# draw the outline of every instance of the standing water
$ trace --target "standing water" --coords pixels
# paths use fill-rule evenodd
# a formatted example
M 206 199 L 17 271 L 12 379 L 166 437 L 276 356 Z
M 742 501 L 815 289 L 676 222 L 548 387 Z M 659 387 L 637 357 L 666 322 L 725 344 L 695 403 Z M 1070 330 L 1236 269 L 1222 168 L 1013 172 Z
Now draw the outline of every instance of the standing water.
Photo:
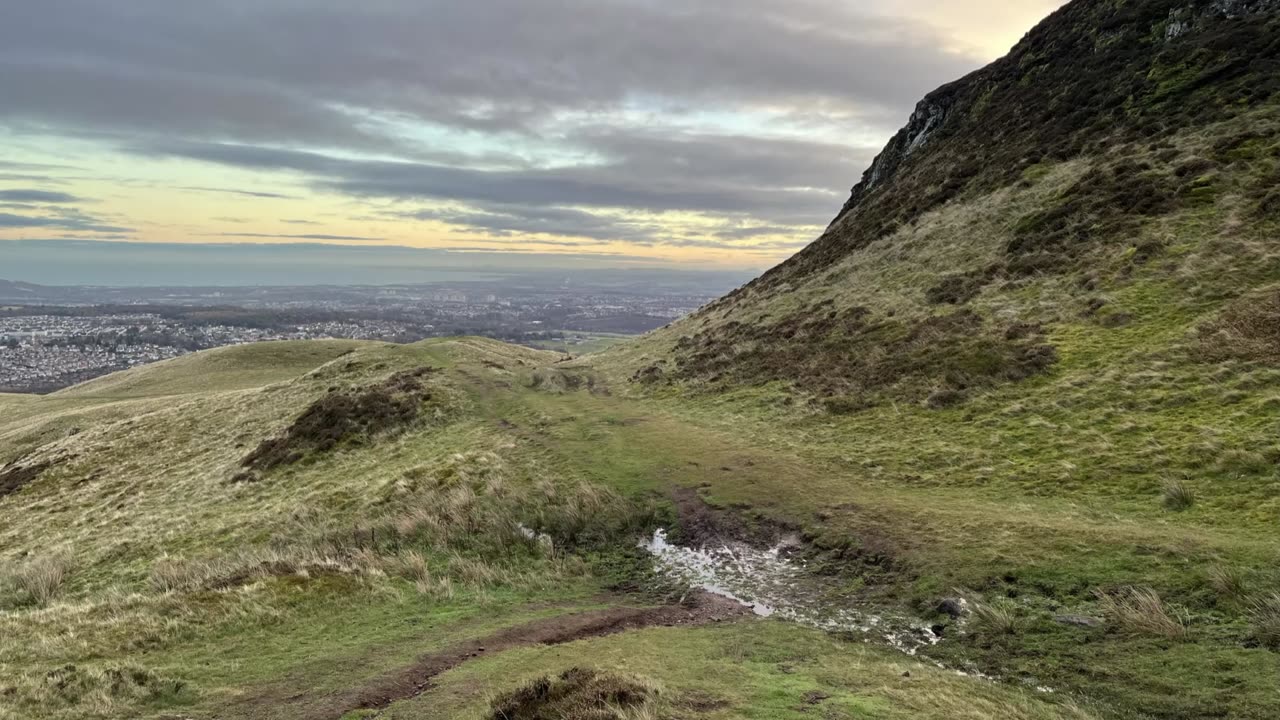
M 640 544 L 654 557 L 657 572 L 675 581 L 735 600 L 752 608 L 757 615 L 777 617 L 827 631 L 843 631 L 863 634 L 868 641 L 882 641 L 910 655 L 915 655 L 920 648 L 937 643 L 941 638 L 919 621 L 859 605 L 850 592 L 831 580 L 806 572 L 802 564 L 785 557 L 782 545 L 761 551 L 743 543 L 725 542 L 697 549 L 670 544 L 664 530 L 659 529 L 649 541 Z

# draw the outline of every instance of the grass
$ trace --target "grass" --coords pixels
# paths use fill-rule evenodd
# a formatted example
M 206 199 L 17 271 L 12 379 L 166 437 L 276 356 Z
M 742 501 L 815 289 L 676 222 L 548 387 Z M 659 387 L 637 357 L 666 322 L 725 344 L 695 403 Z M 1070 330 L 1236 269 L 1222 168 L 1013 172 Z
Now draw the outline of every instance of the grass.
M 812 716 L 927 720 L 1058 719 L 1086 720 L 1097 716 L 1076 704 L 1027 690 L 973 681 L 908 658 L 856 643 L 846 644 L 816 631 L 801 629 L 777 621 L 735 623 L 694 629 L 658 628 L 578 642 L 559 648 L 526 648 L 473 661 L 438 678 L 438 688 L 428 696 L 390 706 L 382 717 L 403 720 L 433 715 L 468 720 L 492 717 L 492 701 L 484 689 L 500 699 L 547 676 L 563 673 L 589 660 L 588 670 L 628 678 L 644 687 L 660 689 L 653 703 L 656 718 L 678 718 L 798 720 Z
M 34 557 L 21 562 L 11 563 L 8 568 L 0 568 L 0 609 L 6 606 L 4 595 L 8 595 L 12 604 L 18 606 L 30 604 L 39 607 L 46 607 L 58 596 L 66 582 L 69 570 L 67 558 L 61 555 L 47 555 Z
M 1124 237 L 1079 248 L 1069 272 L 987 276 L 1024 219 L 1087 178 L 1090 161 L 1040 162 L 1025 184 L 943 205 L 787 291 L 765 290 L 582 362 L 558 363 L 561 356 L 467 337 L 400 347 L 374 343 L 272 344 L 200 354 L 114 376 L 42 399 L 0 397 L 0 460 L 49 465 L 18 491 L 0 499 L 0 560 L 7 569 L 0 626 L 0 717 L 221 716 L 301 717 L 296 687 L 319 699 L 411 662 L 419 654 L 529 618 L 598 605 L 606 588 L 645 586 L 634 540 L 656 524 L 671 524 L 670 491 L 688 487 L 763 533 L 783 528 L 803 538 L 808 566 L 848 582 L 849 596 L 941 625 L 945 640 L 924 651 L 925 659 L 998 677 L 1000 684 L 966 679 L 908 658 L 779 622 L 644 630 L 557 647 L 522 648 L 470 661 L 442 676 L 430 692 L 390 708 L 386 717 L 485 717 L 493 697 L 579 666 L 662 690 L 643 712 L 680 717 L 1026 717 L 1275 718 L 1276 521 L 1280 521 L 1280 446 L 1275 439 L 1280 371 L 1266 351 L 1266 324 L 1240 315 L 1280 282 L 1280 260 L 1265 224 L 1246 224 L 1257 157 L 1217 169 L 1211 199 L 1148 218 Z M 793 316 L 867 307 L 888 334 L 950 318 L 960 325 L 893 345 L 914 368 L 874 394 L 839 394 L 841 412 L 781 378 L 631 383 L 647 367 L 671 370 L 680 340 L 732 324 L 773 327 Z M 389 433 L 358 428 L 238 479 L 245 458 L 336 392 L 358 409 L 363 390 L 424 365 L 440 370 L 422 383 L 433 398 Z M 1015 382 L 975 342 L 1051 344 L 1056 362 Z M 1213 156 L 1217 130 L 1171 138 L 1164 149 L 1128 144 L 1120 154 L 1173 153 L 1161 167 Z M 824 362 L 852 352 L 846 367 L 880 367 L 886 347 L 874 336 L 847 347 L 823 344 Z M 61 555 L 73 570 L 35 594 L 24 588 L 23 569 Z M 954 594 L 984 598 L 967 622 L 938 617 L 934 607 Z M 1276 118 L 1256 113 L 1232 122 L 1270 128 Z M 38 689 L 53 684 L 88 688 L 55 698 Z M 1100 625 L 1059 623 L 1065 614 L 1104 619 Z M 1237 349 L 1215 356 L 1205 343 Z M 1050 697 L 1022 687 L 1054 687 Z
M 558 676 L 548 676 L 536 679 L 523 686 L 503 694 L 492 701 L 490 716 L 491 720 L 560 720 L 564 718 L 587 720 L 642 720 L 659 717 L 659 688 L 643 681 L 614 674 L 576 667 L 564 671 Z
M 1272 593 L 1253 601 L 1249 610 L 1249 617 L 1253 627 L 1254 637 L 1262 646 L 1275 650 L 1280 650 L 1280 593 Z
M 1104 613 L 1116 626 L 1127 632 L 1153 635 L 1170 639 L 1181 639 L 1186 637 L 1188 631 L 1185 619 L 1169 609 L 1154 590 L 1147 588 L 1128 587 L 1112 592 L 1098 592 L 1099 605 Z
M 1016 635 L 1021 629 L 1023 624 L 1015 609 L 1007 604 L 996 604 L 972 603 L 970 609 L 972 616 L 972 623 L 987 633 L 993 635 Z
M 1195 494 L 1186 484 L 1180 481 L 1172 481 L 1165 485 L 1162 496 L 1162 504 L 1166 509 L 1177 512 L 1188 510 L 1195 504 Z

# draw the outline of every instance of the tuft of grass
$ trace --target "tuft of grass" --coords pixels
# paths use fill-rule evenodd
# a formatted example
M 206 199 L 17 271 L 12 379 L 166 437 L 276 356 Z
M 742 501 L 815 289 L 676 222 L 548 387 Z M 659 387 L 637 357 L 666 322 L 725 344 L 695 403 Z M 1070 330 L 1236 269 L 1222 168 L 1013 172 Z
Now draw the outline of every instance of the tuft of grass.
M 1224 565 L 1217 565 L 1210 568 L 1208 572 L 1208 581 L 1213 590 L 1223 599 L 1234 602 L 1243 599 L 1247 593 L 1247 575 L 1240 567 Z
M 970 604 L 970 610 L 972 614 L 972 622 L 975 627 L 987 633 L 995 635 L 1016 635 L 1022 627 L 1022 620 L 1017 614 L 1015 609 L 1007 604 L 992 604 L 975 602 Z
M 1115 624 L 1125 630 L 1134 633 L 1159 636 L 1171 639 L 1183 639 L 1188 634 L 1185 619 L 1175 616 L 1166 606 L 1157 592 L 1149 588 L 1128 587 L 1112 592 L 1104 592 L 1100 591 L 1096 593 L 1103 613 Z
M 1280 650 L 1280 592 L 1274 592 L 1252 602 L 1248 613 L 1253 629 L 1254 638 L 1259 644 L 1274 650 Z
M 1165 485 L 1162 496 L 1162 503 L 1165 508 L 1171 511 L 1178 512 L 1188 510 L 1195 504 L 1196 498 L 1193 490 L 1181 481 L 1170 481 Z
M 8 594 L 15 595 L 19 604 L 28 604 L 46 608 L 62 591 L 70 571 L 70 561 L 63 555 L 47 555 L 33 558 L 21 564 L 0 569 L 0 589 L 8 588 Z

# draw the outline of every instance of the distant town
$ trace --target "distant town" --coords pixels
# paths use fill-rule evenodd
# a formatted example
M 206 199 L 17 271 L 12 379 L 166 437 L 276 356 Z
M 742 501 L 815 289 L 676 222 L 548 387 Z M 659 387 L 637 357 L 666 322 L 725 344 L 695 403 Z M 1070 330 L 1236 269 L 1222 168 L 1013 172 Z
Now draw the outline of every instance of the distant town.
M 587 352 L 664 325 L 714 299 L 722 289 L 701 293 L 669 288 L 587 286 L 575 287 L 440 287 L 432 286 L 285 288 L 56 288 L 0 281 L 0 393 L 48 393 L 108 373 L 220 346 L 279 340 L 338 338 L 406 342 L 441 336 L 479 335 L 570 353 Z

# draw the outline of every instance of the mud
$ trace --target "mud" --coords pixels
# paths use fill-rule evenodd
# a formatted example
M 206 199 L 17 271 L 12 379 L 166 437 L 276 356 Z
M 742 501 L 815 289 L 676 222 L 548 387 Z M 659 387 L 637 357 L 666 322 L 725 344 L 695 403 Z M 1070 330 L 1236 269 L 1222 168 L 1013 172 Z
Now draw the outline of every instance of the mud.
M 683 604 L 651 608 L 617 608 L 553 617 L 506 629 L 484 638 L 467 641 L 441 651 L 424 655 L 412 664 L 379 676 L 354 689 L 326 695 L 301 692 L 282 697 L 259 696 L 243 701 L 239 709 L 243 714 L 231 714 L 225 717 L 256 717 L 264 705 L 274 706 L 275 717 L 295 717 L 307 720 L 336 720 L 346 714 L 358 710 L 381 710 L 396 702 L 413 698 L 430 689 L 437 676 L 470 660 L 517 647 L 536 645 L 555 645 L 654 626 L 695 626 L 741 618 L 751 614 L 749 609 L 729 599 L 709 593 L 696 593 L 688 596 Z

